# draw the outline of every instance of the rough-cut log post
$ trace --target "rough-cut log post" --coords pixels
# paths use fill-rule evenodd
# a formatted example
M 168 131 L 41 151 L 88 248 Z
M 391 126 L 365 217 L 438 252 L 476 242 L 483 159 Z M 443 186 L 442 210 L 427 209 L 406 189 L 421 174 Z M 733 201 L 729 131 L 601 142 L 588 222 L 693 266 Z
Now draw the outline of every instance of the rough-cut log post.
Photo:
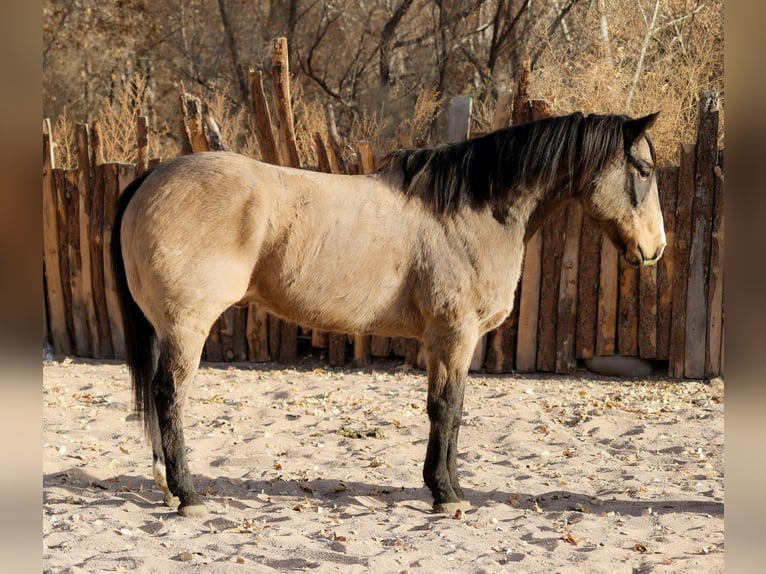
M 723 355 L 723 287 L 724 252 L 723 173 L 723 152 L 719 153 L 718 165 L 716 170 L 715 193 L 711 234 L 712 239 L 710 265 L 708 305 L 708 348 L 706 370 L 706 377 L 714 377 L 722 374 Z
M 248 346 L 248 356 L 250 361 L 259 362 L 267 362 L 270 358 L 268 344 L 268 313 L 259 309 L 255 304 L 249 304 L 246 329 L 246 334 Z
M 66 325 L 66 312 L 60 263 L 58 232 L 57 199 L 53 175 L 54 161 L 51 139 L 50 121 L 46 119 L 43 125 L 43 193 L 43 259 L 45 271 L 47 303 L 51 341 L 54 349 L 54 353 L 58 356 L 71 354 L 71 340 Z
M 329 103 L 325 109 L 325 119 L 330 147 L 328 149 L 328 156 L 333 173 L 349 173 L 344 158 L 342 141 L 337 130 L 337 126 L 333 106 Z
M 148 169 L 148 118 L 145 116 L 138 116 L 136 126 L 137 150 L 136 173 L 140 174 Z
M 448 142 L 457 142 L 465 140 L 469 137 L 471 115 L 473 99 L 468 96 L 456 96 L 451 99 L 450 104 L 448 118 Z
M 542 227 L 542 275 L 540 293 L 540 306 L 538 324 L 538 346 L 536 367 L 538 371 L 547 372 L 554 372 L 556 368 L 556 353 L 558 306 L 560 287 L 562 257 L 564 246 L 564 234 L 560 231 L 565 228 L 565 206 L 559 206 L 547 218 Z
M 578 299 L 576 353 L 578 359 L 588 359 L 595 356 L 597 321 L 599 273 L 601 245 L 603 237 L 601 232 L 592 218 L 586 216 L 583 220 L 579 258 L 578 283 Z
M 596 342 L 596 356 L 609 356 L 614 354 L 616 349 L 617 296 L 618 292 L 618 263 L 619 253 L 613 243 L 605 237 L 601 244 L 601 253 L 599 281 Z
M 669 352 L 669 373 L 671 377 L 680 378 L 684 377 L 684 363 L 686 328 L 687 299 L 689 268 L 689 256 L 691 247 L 692 208 L 694 192 L 695 150 L 695 144 L 682 144 L 681 148 L 676 209 L 676 254 L 674 266 L 671 326 L 671 336 Z
M 104 163 L 104 158 L 103 143 L 101 123 L 96 119 L 92 124 L 91 135 L 91 164 L 95 167 Z
M 543 235 L 539 229 L 527 242 L 520 285 L 516 288 L 520 289 L 518 328 L 516 358 L 516 369 L 520 372 L 532 372 L 536 370 L 538 341 L 538 323 L 540 307 L 540 292 L 542 272 L 542 251 Z
M 65 171 L 61 168 L 53 168 L 53 180 L 55 192 L 55 201 L 57 221 L 57 236 L 60 272 L 62 283 L 62 291 L 65 314 L 65 327 L 71 346 L 68 354 L 76 351 L 76 339 L 73 320 L 72 301 L 71 262 L 69 254 L 69 239 L 68 235 L 69 225 L 68 218 L 70 210 L 67 209 L 67 184 Z
M 91 201 L 90 196 L 93 190 L 93 167 L 91 163 L 90 146 L 90 136 L 87 124 L 76 124 L 76 135 L 78 159 L 77 176 L 77 187 L 79 191 L 79 236 L 82 282 L 82 296 L 84 301 L 91 355 L 95 358 L 102 358 L 101 346 L 99 338 L 93 291 L 93 284 L 91 258 L 89 246 L 90 212 L 89 208 Z
M 558 316 L 556 332 L 556 373 L 571 373 L 577 368 L 577 362 L 575 349 L 579 260 L 580 244 L 583 219 L 583 210 L 580 202 L 573 202 L 567 207 L 565 236 L 561 266 L 558 302 Z
M 644 359 L 657 359 L 657 312 L 658 306 L 657 277 L 657 265 L 645 266 L 639 270 L 638 297 L 638 356 Z
M 89 243 L 91 258 L 92 282 L 93 295 L 98 328 L 98 336 L 101 347 L 102 358 L 114 358 L 114 353 L 111 336 L 106 298 L 104 271 L 103 233 L 105 184 L 106 172 L 105 163 L 95 164 L 93 192 L 90 197 L 89 214 L 90 225 L 89 234 Z M 94 124 L 93 134 L 97 133 L 96 124 Z
M 513 94 L 510 90 L 499 93 L 496 105 L 495 113 L 493 119 L 493 130 L 496 130 L 504 128 L 510 125 L 513 100 Z
M 657 266 L 657 341 L 656 358 L 660 360 L 668 360 L 670 347 L 674 273 L 675 261 L 677 256 L 676 235 L 676 201 L 678 193 L 679 170 L 678 166 L 665 166 L 660 173 L 658 182 L 667 243 L 667 247 Z
M 181 131 L 182 135 L 182 153 L 187 154 L 196 152 L 209 151 L 209 146 L 205 134 L 202 109 L 202 104 L 200 99 L 184 92 L 183 87 L 180 96 L 182 119 Z
M 715 175 L 714 170 L 717 163 L 718 147 L 719 101 L 715 89 L 700 94 L 695 164 L 694 197 L 692 212 L 691 245 L 689 264 L 684 369 L 684 376 L 691 378 L 701 378 L 705 376 L 706 366 L 708 307 L 708 289 L 711 240 L 710 236 L 715 188 Z
M 283 165 L 279 154 L 277 142 L 272 124 L 267 98 L 266 98 L 263 85 L 262 72 L 250 70 L 250 86 L 251 92 L 252 110 L 254 121 L 254 130 L 263 161 L 275 165 Z
M 276 118 L 278 129 L 280 149 L 284 164 L 293 167 L 300 167 L 300 161 L 298 153 L 295 135 L 291 102 L 287 38 L 281 37 L 274 40 L 273 46 L 274 50 L 272 68 L 272 73 Z
M 72 322 L 76 356 L 87 357 L 91 356 L 90 334 L 87 318 L 88 303 L 83 280 L 80 235 L 79 207 L 80 203 L 79 190 L 77 185 L 78 171 L 66 171 L 64 176 L 67 230 L 66 231 L 67 254 L 69 259 L 70 281 L 72 300 Z
M 631 265 L 621 256 L 618 260 L 618 289 L 617 312 L 617 353 L 626 356 L 638 356 L 638 300 L 639 278 L 638 269 Z

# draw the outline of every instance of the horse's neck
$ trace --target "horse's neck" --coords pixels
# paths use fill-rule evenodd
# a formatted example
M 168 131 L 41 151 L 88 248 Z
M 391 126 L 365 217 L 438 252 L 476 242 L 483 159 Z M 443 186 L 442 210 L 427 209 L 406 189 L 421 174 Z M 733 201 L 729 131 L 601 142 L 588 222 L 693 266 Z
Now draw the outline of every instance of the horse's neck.
M 554 184 L 545 189 L 541 188 L 523 190 L 517 194 L 512 194 L 512 199 L 509 209 L 509 214 L 514 222 L 523 226 L 525 230 L 524 235 L 525 242 L 539 229 L 547 217 L 560 205 L 574 198 L 567 182 Z

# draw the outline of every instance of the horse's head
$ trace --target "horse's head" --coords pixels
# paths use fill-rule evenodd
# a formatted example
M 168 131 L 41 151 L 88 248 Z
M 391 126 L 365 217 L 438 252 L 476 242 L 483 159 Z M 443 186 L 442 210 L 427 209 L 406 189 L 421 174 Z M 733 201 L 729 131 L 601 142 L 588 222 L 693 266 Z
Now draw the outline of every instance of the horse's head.
M 608 164 L 582 198 L 584 208 L 600 225 L 632 265 L 651 265 L 657 262 L 664 251 L 666 240 L 658 192 L 654 149 L 646 133 L 657 117 L 657 113 L 636 119 L 625 118 L 622 128 L 624 145 L 613 161 Z

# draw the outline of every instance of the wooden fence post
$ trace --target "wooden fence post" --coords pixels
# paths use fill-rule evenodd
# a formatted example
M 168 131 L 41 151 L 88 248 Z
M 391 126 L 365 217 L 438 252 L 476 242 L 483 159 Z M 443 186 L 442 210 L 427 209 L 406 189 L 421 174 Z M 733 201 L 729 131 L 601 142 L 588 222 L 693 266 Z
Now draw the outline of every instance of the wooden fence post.
M 88 304 L 83 275 L 81 251 L 80 230 L 80 190 L 77 184 L 78 172 L 73 170 L 66 170 L 61 179 L 64 188 L 62 189 L 66 212 L 66 225 L 65 246 L 69 262 L 72 322 L 75 346 L 75 355 L 82 357 L 91 356 L 91 342 L 87 314 Z
M 71 340 L 66 325 L 66 311 L 63 292 L 64 288 L 63 278 L 61 272 L 58 233 L 57 200 L 55 187 L 53 179 L 54 159 L 51 137 L 50 121 L 46 119 L 43 123 L 43 164 L 42 168 L 43 182 L 43 259 L 47 291 L 47 303 L 51 341 L 54 349 L 54 353 L 58 356 L 71 354 Z
M 567 207 L 565 236 L 561 266 L 561 275 L 559 283 L 557 327 L 556 334 L 556 360 L 555 369 L 557 373 L 569 373 L 575 370 L 577 366 L 577 362 L 575 349 L 578 283 L 580 242 L 582 233 L 583 215 L 583 210 L 580 202 L 572 202 Z
M 723 173 L 723 153 L 720 152 L 716 171 L 715 193 L 711 234 L 712 239 L 711 246 L 710 271 L 708 284 L 709 288 L 708 303 L 708 348 L 706 368 L 706 377 L 720 376 L 723 372 L 723 284 L 724 254 Z
M 70 342 L 70 348 L 67 354 L 76 352 L 76 336 L 73 319 L 72 302 L 72 281 L 71 260 L 69 252 L 69 242 L 68 238 L 69 226 L 68 217 L 71 211 L 68 207 L 66 174 L 63 168 L 54 168 L 52 171 L 57 223 L 57 236 L 60 272 L 62 283 L 62 294 L 63 298 L 65 326 Z
M 691 378 L 703 378 L 707 372 L 706 365 L 708 310 L 708 288 L 711 242 L 710 236 L 715 188 L 715 178 L 714 169 L 717 163 L 718 151 L 717 143 L 718 137 L 719 109 L 718 95 L 714 90 L 701 93 L 699 103 L 694 182 L 694 194 L 692 210 L 691 245 L 689 260 L 689 266 L 684 367 L 684 376 Z
M 260 149 L 263 161 L 275 165 L 282 165 L 274 132 L 269 111 L 269 107 L 265 94 L 263 85 L 262 74 L 260 71 L 250 70 L 250 81 L 252 108 L 255 135 Z
M 579 258 L 578 277 L 578 304 L 576 324 L 576 356 L 580 359 L 587 359 L 595 357 L 598 308 L 598 287 L 599 283 L 601 243 L 604 239 L 602 233 L 593 219 L 589 217 L 584 217 L 582 224 Z
M 618 262 L 619 254 L 612 241 L 604 237 L 601 244 L 597 318 L 596 343 L 595 355 L 600 356 L 609 356 L 615 354 L 616 348 L 618 279 Z
M 79 235 L 82 281 L 82 296 L 85 307 L 91 356 L 95 358 L 102 358 L 101 343 L 99 337 L 93 290 L 93 280 L 91 254 L 89 246 L 90 230 L 90 211 L 91 195 L 93 191 L 94 171 L 91 163 L 90 136 L 87 124 L 77 124 L 76 129 L 77 150 L 78 154 L 77 181 L 77 187 L 79 191 Z
M 684 377 L 684 363 L 688 282 L 689 270 L 689 256 L 691 248 L 692 207 L 694 191 L 695 156 L 695 144 L 681 144 L 676 211 L 676 231 L 674 271 L 672 291 L 671 337 L 669 351 L 669 373 L 671 377 L 680 378 Z
M 136 169 L 136 173 L 140 174 L 148 169 L 148 118 L 145 116 L 137 116 L 136 133 L 137 154 Z
M 473 99 L 468 96 L 456 96 L 451 99 L 448 117 L 448 142 L 458 142 L 468 139 L 469 135 Z
M 617 331 L 616 350 L 619 355 L 628 356 L 638 356 L 638 316 L 639 294 L 639 274 L 638 269 L 629 264 L 624 257 L 618 257 L 618 288 L 617 311 Z

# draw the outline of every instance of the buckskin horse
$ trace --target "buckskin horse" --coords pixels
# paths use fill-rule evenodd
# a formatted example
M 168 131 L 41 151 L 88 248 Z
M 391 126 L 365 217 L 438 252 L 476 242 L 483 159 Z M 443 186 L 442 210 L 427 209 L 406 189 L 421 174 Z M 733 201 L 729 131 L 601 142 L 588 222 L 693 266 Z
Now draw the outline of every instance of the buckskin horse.
M 204 517 L 207 511 L 194 486 L 187 460 L 182 424 L 183 407 L 211 325 L 228 306 L 252 302 L 289 321 L 323 330 L 411 337 L 421 340 L 427 361 L 427 409 L 430 426 L 423 476 L 434 498 L 433 511 L 449 513 L 469 507 L 459 483 L 456 460 L 465 382 L 473 351 L 480 336 L 499 325 L 512 309 L 526 242 L 553 209 L 563 201 L 577 200 L 633 265 L 652 265 L 662 256 L 665 238 L 655 173 L 655 151 L 646 132 L 658 116 L 587 115 L 576 113 L 511 127 L 469 140 L 429 149 L 398 150 L 388 155 L 376 171 L 367 175 L 334 175 L 270 165 L 229 152 L 205 152 L 176 158 L 138 176 L 118 198 L 111 249 L 136 406 L 152 444 L 155 480 L 182 516 Z

